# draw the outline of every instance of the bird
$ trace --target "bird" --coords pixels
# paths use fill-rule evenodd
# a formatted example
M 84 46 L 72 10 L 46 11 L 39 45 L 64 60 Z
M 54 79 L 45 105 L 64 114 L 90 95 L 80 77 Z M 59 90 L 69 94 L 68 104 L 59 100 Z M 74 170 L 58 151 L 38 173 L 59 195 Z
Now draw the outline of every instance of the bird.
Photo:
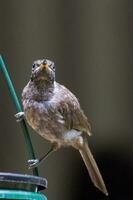
M 85 164 L 91 179 L 95 187 L 96 187 L 106 195 L 108 195 L 108 192 L 101 174 L 99 170 L 95 160 L 92 154 L 88 145 L 88 136 L 91 136 L 91 127 L 86 116 L 83 111 L 78 100 L 74 94 L 68 89 L 63 85 L 55 81 L 55 70 L 56 72 L 55 64 L 53 61 L 46 59 L 39 59 L 34 61 L 32 65 L 31 76 L 29 81 L 22 91 L 22 98 L 23 112 L 17 113 L 16 116 L 17 120 L 19 121 L 24 118 L 25 118 L 28 123 L 35 131 L 37 133 L 52 144 L 50 149 L 42 158 L 29 160 L 28 161 L 29 168 L 33 168 L 36 167 L 53 152 L 57 150 L 61 147 L 72 147 L 77 150 L 78 150 Z

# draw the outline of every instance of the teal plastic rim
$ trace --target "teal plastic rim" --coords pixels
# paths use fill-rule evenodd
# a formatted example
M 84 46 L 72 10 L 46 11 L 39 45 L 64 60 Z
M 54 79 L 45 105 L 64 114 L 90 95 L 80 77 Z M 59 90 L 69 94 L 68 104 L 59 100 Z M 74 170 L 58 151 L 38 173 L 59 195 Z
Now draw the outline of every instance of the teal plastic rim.
M 47 200 L 46 196 L 40 193 L 26 191 L 20 190 L 8 190 L 0 189 L 0 199 L 9 199 L 7 200 L 11 199 L 26 200 Z

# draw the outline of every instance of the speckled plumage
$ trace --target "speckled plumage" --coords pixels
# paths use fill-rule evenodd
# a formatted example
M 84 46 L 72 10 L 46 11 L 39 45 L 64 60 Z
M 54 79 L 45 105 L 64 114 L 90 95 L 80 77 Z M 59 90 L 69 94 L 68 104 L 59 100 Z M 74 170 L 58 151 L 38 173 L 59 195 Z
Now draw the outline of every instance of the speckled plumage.
M 44 83 L 44 87 L 42 88 L 42 92 L 40 88 L 39 95 L 35 84 L 33 83 L 35 82 L 30 81 L 24 89 L 22 94 L 23 100 L 24 109 L 26 118 L 31 127 L 36 131 L 43 137 L 50 141 L 51 142 L 56 142 L 60 145 L 64 145 L 68 145 L 69 136 L 67 132 L 72 129 L 77 130 L 77 135 L 79 135 L 78 131 L 79 131 L 81 135 L 83 132 L 89 133 L 87 134 L 90 135 L 90 126 L 82 110 L 81 109 L 77 99 L 67 88 L 55 82 L 50 87 L 50 83 L 47 91 L 47 87 Z M 65 132 L 67 134 L 68 138 L 64 137 Z M 65 143 L 67 139 L 67 144 L 65 144 Z
M 43 60 L 34 61 L 32 70 L 31 79 L 25 87 L 22 94 L 22 99 L 25 117 L 30 126 L 39 134 L 44 138 L 48 140 L 52 143 L 55 143 L 58 147 L 63 146 L 71 146 L 78 149 L 84 161 L 89 172 L 91 178 L 95 186 L 102 190 L 107 195 L 107 191 L 101 175 L 96 164 L 92 155 L 89 149 L 86 138 L 87 135 L 91 135 L 91 130 L 90 125 L 77 99 L 74 94 L 69 91 L 66 87 L 60 84 L 55 81 L 55 67 L 53 62 L 48 60 L 43 59 Z

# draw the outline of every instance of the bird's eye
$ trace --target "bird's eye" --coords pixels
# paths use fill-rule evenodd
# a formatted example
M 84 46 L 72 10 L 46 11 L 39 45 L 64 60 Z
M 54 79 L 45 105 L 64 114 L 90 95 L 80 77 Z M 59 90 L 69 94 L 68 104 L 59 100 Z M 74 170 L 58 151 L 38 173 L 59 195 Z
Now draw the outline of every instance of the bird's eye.
M 56 65 L 52 64 L 51 63 L 50 67 L 55 73 L 55 66 Z
M 34 64 L 33 62 L 32 69 L 33 70 L 34 70 L 36 66 L 35 62 Z
M 55 72 L 55 65 L 52 66 L 54 67 L 52 67 Z

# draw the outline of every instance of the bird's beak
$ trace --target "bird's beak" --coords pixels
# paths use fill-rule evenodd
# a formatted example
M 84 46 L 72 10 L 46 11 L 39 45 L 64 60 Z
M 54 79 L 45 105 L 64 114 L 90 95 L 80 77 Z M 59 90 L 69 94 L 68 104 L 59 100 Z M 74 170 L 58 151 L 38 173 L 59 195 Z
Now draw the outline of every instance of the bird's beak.
M 41 70 L 46 69 L 48 68 L 48 64 L 42 64 L 39 66 Z

